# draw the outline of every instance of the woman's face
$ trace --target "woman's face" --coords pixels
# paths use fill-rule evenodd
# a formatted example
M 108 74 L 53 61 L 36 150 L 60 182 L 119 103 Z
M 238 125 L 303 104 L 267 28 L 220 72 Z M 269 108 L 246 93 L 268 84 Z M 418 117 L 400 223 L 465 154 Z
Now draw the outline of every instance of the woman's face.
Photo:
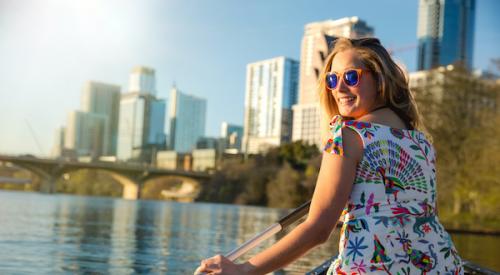
M 377 85 L 375 80 L 371 71 L 368 70 L 357 56 L 356 50 L 349 49 L 338 53 L 333 57 L 331 68 L 331 72 L 336 72 L 339 77 L 337 84 L 334 90 L 329 90 L 332 94 L 338 107 L 340 115 L 356 119 L 368 113 L 379 104 L 379 100 L 377 97 Z M 361 69 L 363 70 L 356 86 L 348 86 L 342 76 L 345 71 L 350 69 Z

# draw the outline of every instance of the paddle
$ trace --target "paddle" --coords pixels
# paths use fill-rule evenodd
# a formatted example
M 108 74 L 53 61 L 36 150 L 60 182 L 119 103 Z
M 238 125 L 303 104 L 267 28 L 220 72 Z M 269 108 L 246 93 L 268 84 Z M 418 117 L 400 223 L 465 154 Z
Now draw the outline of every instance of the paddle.
M 295 209 L 291 212 L 283 217 L 263 231 L 259 233 L 238 247 L 226 254 L 225 257 L 232 261 L 236 260 L 240 256 L 257 246 L 264 241 L 275 234 L 281 231 L 304 216 L 308 213 L 311 201 L 308 201 Z M 197 270 L 193 274 L 205 274 L 203 273 L 198 273 Z

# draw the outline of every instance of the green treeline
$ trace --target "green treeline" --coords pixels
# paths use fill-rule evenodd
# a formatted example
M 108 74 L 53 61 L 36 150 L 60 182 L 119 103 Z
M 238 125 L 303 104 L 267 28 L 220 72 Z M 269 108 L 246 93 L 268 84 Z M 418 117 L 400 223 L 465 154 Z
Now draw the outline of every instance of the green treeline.
M 110 173 L 104 171 L 89 169 L 82 169 L 67 173 L 55 181 L 55 192 L 60 193 L 80 195 L 106 196 L 117 197 L 122 197 L 122 185 L 112 177 Z M 31 181 L 31 184 L 0 183 L 0 189 L 22 191 L 32 191 L 37 192 L 42 190 L 43 183 L 41 178 L 27 170 L 18 168 L 14 169 L 7 169 L 3 167 L 0 167 L 0 175 L 17 179 L 27 179 Z
M 121 197 L 123 188 L 121 184 L 116 181 L 109 173 L 102 171 L 90 169 L 82 169 L 64 175 L 56 181 L 55 192 L 58 193 L 81 195 L 107 196 L 116 197 Z
M 111 173 L 105 171 L 90 169 L 82 169 L 64 175 L 56 181 L 56 193 L 60 193 L 93 196 L 108 196 L 121 198 L 123 194 L 123 185 L 113 177 Z M 158 200 L 165 199 L 161 193 L 164 190 L 174 190 L 179 188 L 182 183 L 182 180 L 167 176 L 156 179 L 149 180 L 141 187 L 141 199 L 154 199 Z
M 199 201 L 207 201 L 255 205 L 260 205 L 283 208 L 292 208 L 308 200 L 312 195 L 321 159 L 320 153 L 315 145 L 306 145 L 300 142 L 295 142 L 271 149 L 264 155 L 257 155 L 243 163 L 227 163 L 218 171 L 213 176 L 210 182 L 203 189 L 198 198 Z
M 42 183 L 40 178 L 27 170 L 21 169 L 8 169 L 0 166 L 0 176 L 13 178 L 16 179 L 27 179 L 31 181 L 31 184 L 4 183 L 0 183 L 0 190 L 5 190 L 28 191 L 39 191 Z
M 415 91 L 416 97 L 428 131 L 432 135 L 437 154 L 438 202 L 440 218 L 449 224 L 456 224 L 462 227 L 500 230 L 500 224 L 500 154 L 500 80 L 487 80 L 476 77 L 460 67 L 456 66 L 454 70 L 431 74 L 428 83 Z
M 106 171 L 93 169 L 81 169 L 64 174 L 56 180 L 54 193 L 58 193 L 91 196 L 105 196 L 122 198 L 123 193 L 123 185 L 117 180 L 111 175 L 113 174 Z M 38 192 L 42 190 L 43 183 L 41 178 L 27 170 L 19 168 L 10 169 L 0 166 L 0 176 L 8 177 L 16 179 L 27 179 L 32 182 L 28 184 L 10 183 L 0 183 L 0 189 L 6 190 L 27 191 Z M 178 189 L 182 184 L 181 180 L 174 177 L 168 176 L 149 180 L 142 186 L 141 193 L 141 199 L 156 199 L 158 200 L 165 199 L 161 193 L 164 189 L 172 191 Z

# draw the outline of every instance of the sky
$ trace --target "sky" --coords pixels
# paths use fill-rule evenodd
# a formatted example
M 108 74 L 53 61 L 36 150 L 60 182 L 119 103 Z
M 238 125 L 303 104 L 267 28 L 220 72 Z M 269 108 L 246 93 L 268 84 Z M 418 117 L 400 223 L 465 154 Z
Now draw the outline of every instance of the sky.
M 283 55 L 299 61 L 301 41 L 305 23 L 356 16 L 375 28 L 375 34 L 387 48 L 405 48 L 393 56 L 405 65 L 410 72 L 416 70 L 418 0 L 353 0 L 349 1 L 283 0 L 236 1 L 230 0 L 205 1 L 183 0 L 0 0 L 0 154 L 31 154 L 48 157 L 52 148 L 56 129 L 66 124 L 67 113 L 80 108 L 81 91 L 85 81 L 92 80 L 119 85 L 123 93 L 127 91 L 129 74 L 133 67 L 140 65 L 155 68 L 157 95 L 168 100 L 169 91 L 174 83 L 183 92 L 207 99 L 206 136 L 219 136 L 222 121 L 243 125 L 246 64 Z M 500 57 L 500 31 L 496 29 L 500 24 L 500 19 L 493 13 L 500 11 L 500 0 L 477 0 L 474 45 L 474 69 L 491 69 L 490 59 Z

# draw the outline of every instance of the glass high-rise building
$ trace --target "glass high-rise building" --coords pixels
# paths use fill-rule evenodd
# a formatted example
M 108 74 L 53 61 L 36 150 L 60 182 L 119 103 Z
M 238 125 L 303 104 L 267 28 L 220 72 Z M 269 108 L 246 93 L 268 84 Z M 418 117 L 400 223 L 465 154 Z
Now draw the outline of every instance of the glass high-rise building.
M 102 156 L 107 149 L 105 142 L 107 139 L 107 130 L 109 122 L 109 118 L 105 115 L 80 111 L 71 111 L 68 116 L 64 140 L 64 148 L 73 151 L 76 156 L 88 156 L 95 158 Z
M 417 34 L 419 46 L 418 49 L 418 59 L 417 64 L 418 70 L 427 70 L 441 66 L 445 66 L 451 64 L 460 64 L 472 70 L 473 56 L 473 48 L 476 2 L 475 0 L 420 0 L 419 7 L 418 27 Z
M 166 145 L 166 138 L 164 130 L 166 105 L 165 100 L 158 99 L 149 95 L 141 95 L 137 93 L 128 93 L 123 95 L 120 104 L 119 134 L 117 155 L 118 159 L 125 160 L 130 160 L 144 162 L 149 162 L 153 160 L 157 151 L 165 149 Z
M 297 102 L 298 75 L 299 73 L 299 62 L 285 57 L 278 57 L 253 63 L 247 65 L 246 80 L 245 106 L 244 129 L 242 145 L 244 152 L 251 153 L 256 153 L 265 151 L 274 146 L 278 146 L 283 143 L 290 142 L 292 135 L 292 105 Z
M 66 127 L 61 129 L 56 136 L 55 141 L 54 155 L 62 156 L 62 155 L 75 157 L 86 156 L 96 159 L 105 155 L 114 155 L 116 151 L 116 146 L 120 92 L 120 86 L 92 81 L 87 81 L 82 89 L 81 106 L 81 110 L 69 112 Z
M 119 120 L 118 127 L 118 144 L 117 155 L 118 159 L 145 162 L 153 162 L 157 151 L 165 149 L 166 145 L 165 124 L 166 100 L 156 98 L 154 90 L 155 83 L 150 81 L 154 78 L 154 70 L 151 69 L 143 70 L 144 67 L 139 67 L 132 70 L 130 84 L 135 91 L 121 95 Z M 142 76 L 138 71 L 146 74 Z M 139 87 L 146 90 L 137 90 Z M 141 83 L 145 84 L 143 86 L 139 85 Z
M 169 135 L 169 149 L 182 153 L 190 152 L 196 148 L 196 144 L 199 138 L 203 137 L 205 133 L 206 107 L 206 100 L 198 97 L 180 92 L 176 87 L 173 87 L 170 94 L 169 107 L 169 113 L 168 117 L 170 130 Z
M 293 106 L 293 141 L 302 140 L 310 144 L 321 145 L 321 133 L 320 129 L 321 117 L 319 102 L 319 97 L 317 89 L 318 77 L 323 69 L 325 60 L 330 52 L 332 44 L 338 37 L 356 38 L 371 37 L 374 33 L 374 29 L 365 22 L 357 17 L 348 17 L 335 20 L 329 20 L 309 23 L 305 27 L 301 47 L 300 73 L 299 92 L 298 103 Z
M 103 141 L 106 149 L 103 153 L 105 155 L 115 155 L 117 146 L 118 125 L 118 121 L 120 101 L 120 86 L 92 81 L 85 82 L 82 92 L 82 98 L 81 102 L 82 106 L 82 111 L 92 113 L 99 114 L 107 116 L 109 120 L 106 136 L 107 140 Z

